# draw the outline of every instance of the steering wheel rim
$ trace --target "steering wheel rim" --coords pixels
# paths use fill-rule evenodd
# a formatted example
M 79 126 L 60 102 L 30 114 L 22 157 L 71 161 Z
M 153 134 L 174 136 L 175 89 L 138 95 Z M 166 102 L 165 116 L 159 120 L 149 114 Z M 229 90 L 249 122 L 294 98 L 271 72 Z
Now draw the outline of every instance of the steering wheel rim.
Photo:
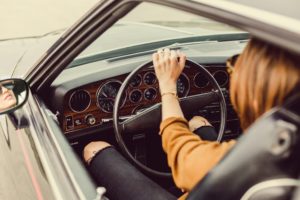
M 134 158 L 134 157 L 127 147 L 126 143 L 124 141 L 123 136 L 124 124 L 119 124 L 119 111 L 121 103 L 121 99 L 131 80 L 134 76 L 138 74 L 141 70 L 152 67 L 153 65 L 152 61 L 142 64 L 130 73 L 123 82 L 120 88 L 116 97 L 113 112 L 113 122 L 115 137 L 120 148 L 123 154 L 134 164 L 144 172 L 148 174 L 154 175 L 160 177 L 166 177 L 168 178 L 173 176 L 170 172 L 163 172 L 156 170 L 150 168 L 145 165 Z M 220 107 L 220 116 L 221 114 L 220 127 L 218 133 L 217 141 L 220 142 L 222 139 L 225 130 L 226 124 L 227 110 L 225 98 L 219 85 L 215 79 L 208 70 L 207 70 L 201 65 L 189 59 L 186 60 L 186 65 L 193 66 L 197 66 L 201 72 L 205 73 L 205 74 L 209 81 L 212 85 L 214 91 L 218 96 L 218 100 Z M 183 97 L 182 99 L 188 97 Z M 160 103 L 156 105 L 160 105 Z M 161 117 L 160 120 L 161 122 Z

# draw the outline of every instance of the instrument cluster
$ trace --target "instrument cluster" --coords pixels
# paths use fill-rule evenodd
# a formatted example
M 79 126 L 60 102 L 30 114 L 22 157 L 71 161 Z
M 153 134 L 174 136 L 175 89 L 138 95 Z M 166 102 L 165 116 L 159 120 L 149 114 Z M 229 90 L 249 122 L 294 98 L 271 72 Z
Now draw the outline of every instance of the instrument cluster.
M 68 93 L 65 98 L 63 118 L 61 122 L 65 133 L 69 133 L 105 123 L 112 120 L 112 114 L 116 96 L 123 82 L 128 74 L 113 77 L 83 86 L 69 92 Z M 139 111 L 161 101 L 158 82 L 155 74 L 152 68 L 139 72 L 130 82 L 124 94 L 120 108 L 120 116 L 129 117 Z M 178 79 L 177 84 L 177 93 L 179 98 L 180 98 L 208 91 L 212 89 L 208 80 L 197 68 L 186 66 L 183 72 Z M 206 67 L 212 74 L 220 85 L 222 87 L 228 88 L 229 77 L 223 65 L 211 65 Z

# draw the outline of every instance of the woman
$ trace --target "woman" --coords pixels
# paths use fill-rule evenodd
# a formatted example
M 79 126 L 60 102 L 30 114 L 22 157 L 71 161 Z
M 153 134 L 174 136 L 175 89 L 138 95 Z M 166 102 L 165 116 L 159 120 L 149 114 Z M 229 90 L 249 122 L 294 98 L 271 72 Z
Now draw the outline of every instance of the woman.
M 173 178 L 177 187 L 187 192 L 191 191 L 194 186 L 206 175 L 209 170 L 213 168 L 235 143 L 235 141 L 224 142 L 220 143 L 203 140 L 192 132 L 196 128 L 209 125 L 206 119 L 200 117 L 194 118 L 189 122 L 185 120 L 179 104 L 176 92 L 176 82 L 184 67 L 186 58 L 183 53 L 172 51 L 166 49 L 153 54 L 153 61 L 156 75 L 158 80 L 162 98 L 162 121 L 160 129 L 164 151 L 167 153 L 168 163 L 172 170 Z M 232 71 L 230 83 L 230 93 L 232 103 L 240 118 L 242 128 L 245 130 L 260 116 L 267 111 L 275 106 L 281 105 L 298 83 L 300 78 L 300 70 L 297 66 L 300 62 L 298 57 L 275 46 L 266 43 L 257 39 L 251 39 L 242 53 L 238 58 Z M 109 144 L 102 142 L 95 142 L 88 145 L 84 151 L 84 158 L 89 164 L 91 160 L 101 160 L 101 156 L 105 154 L 102 150 L 109 147 Z M 101 167 L 100 162 L 91 163 L 92 168 L 92 173 Z M 106 179 L 102 177 L 99 179 Z
M 12 81 L 8 81 L 6 84 L 5 82 L 0 84 L 0 112 L 3 112 L 16 105 L 17 101 L 17 100 L 13 91 L 14 83 Z

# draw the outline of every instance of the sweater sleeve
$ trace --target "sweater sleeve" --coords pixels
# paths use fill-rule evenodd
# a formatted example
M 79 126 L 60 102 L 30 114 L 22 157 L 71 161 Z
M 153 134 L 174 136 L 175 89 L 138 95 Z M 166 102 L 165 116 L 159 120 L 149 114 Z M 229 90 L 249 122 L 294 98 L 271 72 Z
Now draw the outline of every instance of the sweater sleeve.
M 194 134 L 190 131 L 188 127 L 188 123 L 186 119 L 175 117 L 171 117 L 166 119 L 161 123 L 160 128 L 160 132 L 162 135 L 162 142 L 163 148 L 167 155 L 168 165 L 171 167 L 173 178 L 177 187 L 189 192 L 207 173 L 207 172 L 213 168 L 229 149 L 235 144 L 234 140 L 227 142 L 218 143 L 218 142 L 207 141 L 203 140 L 198 136 Z

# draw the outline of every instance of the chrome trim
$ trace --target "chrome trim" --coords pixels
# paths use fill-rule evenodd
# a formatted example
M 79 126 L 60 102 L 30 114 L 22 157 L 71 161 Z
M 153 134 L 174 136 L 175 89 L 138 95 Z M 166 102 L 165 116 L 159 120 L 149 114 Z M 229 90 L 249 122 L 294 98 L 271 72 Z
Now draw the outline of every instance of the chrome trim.
M 85 111 L 90 107 L 91 103 L 91 96 L 89 92 L 89 91 L 82 89 L 78 89 L 80 90 L 73 91 L 71 95 L 70 96 L 69 100 L 68 105 L 71 110 L 76 113 L 81 113 Z M 78 111 L 74 110 L 70 104 L 71 98 L 72 100 L 73 94 L 74 96 L 76 92 L 78 92 L 81 91 L 87 92 L 88 95 L 90 99 L 89 102 L 88 106 L 82 111 Z
M 92 114 L 87 114 L 86 116 L 85 114 L 84 120 L 85 124 L 91 127 L 92 126 L 96 125 L 97 121 L 94 115 Z M 94 121 L 94 123 L 93 124 L 89 124 L 89 122 L 87 121 L 89 117 L 93 117 Z
M 100 86 L 98 88 L 96 94 L 96 103 L 97 107 L 103 111 L 103 112 L 107 113 L 111 113 L 113 112 L 109 112 L 105 110 L 99 105 L 98 100 L 99 93 L 103 87 L 107 84 L 112 83 L 119 83 L 121 88 L 122 82 L 120 80 L 114 79 L 110 79 L 112 80 L 109 80 L 105 82 Z M 124 106 L 127 98 L 127 92 L 125 92 L 125 97 L 123 102 L 121 106 L 119 107 L 122 108 Z
M 153 71 L 150 71 L 146 72 L 143 76 L 143 80 L 142 80 L 145 85 L 150 86 L 154 85 L 157 81 L 157 79 L 155 73 Z M 155 82 L 154 83 L 149 85 L 150 84 L 145 83 L 145 76 L 149 74 L 153 74 L 155 78 Z
M 188 89 L 186 90 L 186 94 L 184 94 L 184 96 L 182 97 L 184 97 L 188 96 L 190 89 L 190 80 L 188 76 L 184 73 L 182 71 L 181 75 L 183 75 L 186 79 L 188 82 Z M 176 88 L 177 90 L 177 86 L 176 84 Z M 178 91 L 177 92 L 178 94 Z
M 72 171 L 69 166 L 62 149 L 58 143 L 57 138 L 53 135 L 51 126 L 46 118 L 47 114 L 44 109 L 43 105 L 36 96 L 33 96 L 31 101 L 34 101 L 35 105 L 29 106 L 30 112 L 32 115 L 34 111 L 34 113 L 40 115 L 41 119 L 46 127 L 41 130 L 35 134 L 31 134 L 33 139 L 41 161 L 43 168 L 51 186 L 54 194 L 57 199 L 64 199 L 65 197 L 66 191 L 62 192 L 62 186 L 65 187 L 64 190 L 71 190 L 72 198 L 79 199 L 85 199 L 81 188 L 76 180 Z M 57 178 L 66 181 L 69 185 L 65 185 L 67 184 L 62 182 L 58 182 Z M 30 129 L 34 129 L 36 132 L 37 127 L 31 126 L 30 125 Z M 53 156 L 49 157 L 49 148 L 52 153 Z M 61 173 L 68 176 L 62 178 Z M 36 125 L 40 127 L 40 124 Z M 60 174 L 56 173 L 59 172 Z M 71 186 L 71 188 L 68 187 Z
M 131 118 L 136 115 L 126 115 L 124 116 L 120 116 L 119 119 L 122 120 L 126 120 Z M 102 121 L 103 123 L 113 121 L 113 118 L 102 118 Z
M 195 83 L 196 76 L 198 76 L 198 75 L 203 73 L 199 72 L 193 77 L 193 82 L 195 87 L 198 88 L 204 88 L 209 85 L 209 81 L 208 79 L 206 85 L 202 87 L 198 87 Z
M 149 101 L 153 101 L 157 96 L 158 92 L 157 89 L 153 87 L 150 87 L 145 90 L 144 91 L 143 95 L 145 100 Z M 145 92 L 150 89 L 153 89 L 156 93 L 153 99 L 150 100 L 145 97 Z
M 213 76 L 216 80 L 217 82 L 219 81 L 215 78 L 215 74 L 220 73 L 224 73 L 226 76 L 226 80 L 224 84 L 220 85 L 220 87 L 222 87 L 226 85 L 229 81 L 229 78 L 228 73 L 222 70 L 218 70 L 214 72 L 213 75 Z
M 93 125 L 87 125 L 85 124 L 86 126 L 82 128 L 76 128 L 78 129 L 74 128 L 73 130 L 67 129 L 69 130 L 65 130 L 64 135 L 68 137 L 69 136 L 73 134 L 76 135 L 77 132 L 80 131 L 90 128 L 97 127 L 97 126 L 101 126 L 103 123 L 101 119 L 100 119 L 99 123 L 97 123 L 97 119 L 96 118 L 96 123 Z
M 97 187 L 96 191 L 97 193 L 97 195 L 94 200 L 107 200 L 105 199 L 109 200 L 106 198 L 104 198 L 104 194 L 106 193 L 106 188 L 102 187 Z
M 139 74 L 135 75 L 139 77 L 140 77 L 140 81 L 139 85 L 135 86 L 132 86 L 129 82 L 130 87 L 131 87 L 135 88 L 140 86 L 141 85 L 143 81 L 143 77 Z
M 285 186 L 293 186 L 297 187 L 300 186 L 300 181 L 296 179 L 284 178 L 280 179 L 277 179 L 261 182 L 253 186 L 245 192 L 246 193 L 242 196 L 241 200 L 246 200 L 250 199 L 252 195 L 253 195 L 261 190 L 262 190 L 274 187 Z
M 139 89 L 136 89 L 132 90 L 129 94 L 128 99 L 129 97 L 130 102 L 134 103 L 138 103 L 142 100 L 143 96 L 143 92 Z M 139 100 L 136 102 L 132 101 L 131 98 L 132 93 L 135 92 L 136 91 L 140 92 L 141 96 Z

